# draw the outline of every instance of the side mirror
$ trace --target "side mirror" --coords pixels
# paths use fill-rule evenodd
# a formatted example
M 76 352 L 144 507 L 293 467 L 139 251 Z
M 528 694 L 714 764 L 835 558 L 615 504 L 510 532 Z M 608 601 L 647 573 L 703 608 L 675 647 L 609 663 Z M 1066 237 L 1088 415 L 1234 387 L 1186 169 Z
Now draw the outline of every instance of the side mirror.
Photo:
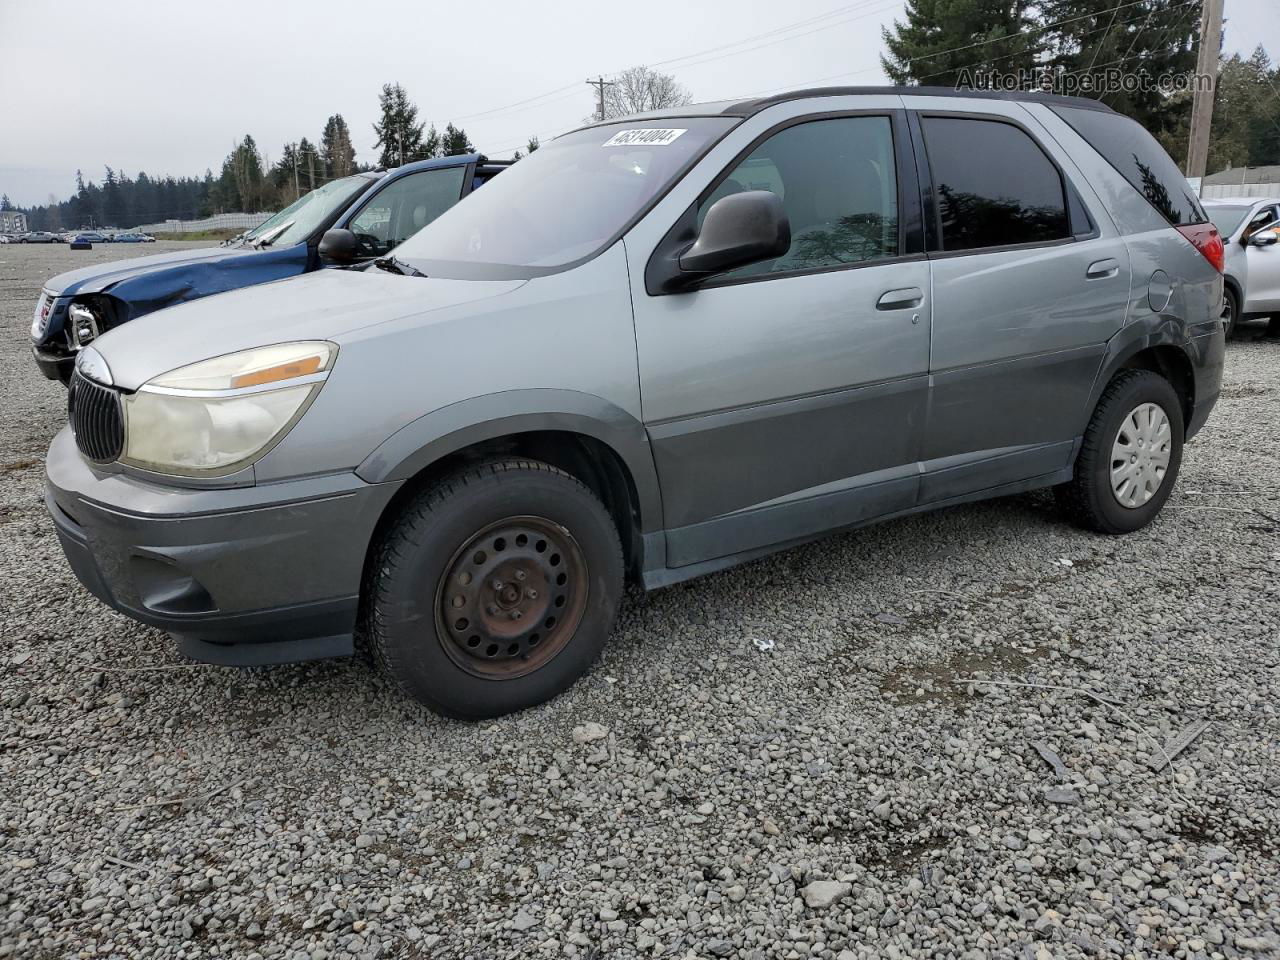
M 678 259 L 679 270 L 694 280 L 701 276 L 722 272 L 780 256 L 789 249 L 791 241 L 790 225 L 780 197 L 770 191 L 752 190 L 726 196 L 715 202 L 708 210 L 696 240 Z
M 1263 247 L 1275 245 L 1280 241 L 1280 234 L 1274 229 L 1265 229 L 1257 232 L 1250 237 L 1248 243 L 1250 246 Z
M 354 233 L 347 229 L 336 228 L 327 230 L 321 238 L 318 249 L 321 259 L 340 264 L 348 264 L 356 262 L 358 250 L 358 244 Z

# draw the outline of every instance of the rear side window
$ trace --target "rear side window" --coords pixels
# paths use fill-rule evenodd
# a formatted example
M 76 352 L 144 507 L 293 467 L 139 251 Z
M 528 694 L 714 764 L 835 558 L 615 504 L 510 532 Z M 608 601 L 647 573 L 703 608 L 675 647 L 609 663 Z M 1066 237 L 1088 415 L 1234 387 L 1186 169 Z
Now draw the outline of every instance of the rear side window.
M 1059 171 L 1032 138 L 1013 124 L 979 119 L 924 116 L 921 120 L 934 185 L 943 251 L 971 250 L 1020 244 L 1052 242 L 1071 238 L 1063 181 Z
M 1174 162 L 1154 138 L 1134 120 L 1119 114 L 1084 108 L 1055 106 L 1051 108 L 1133 185 L 1169 223 L 1174 226 L 1205 222 L 1208 218 L 1189 184 Z

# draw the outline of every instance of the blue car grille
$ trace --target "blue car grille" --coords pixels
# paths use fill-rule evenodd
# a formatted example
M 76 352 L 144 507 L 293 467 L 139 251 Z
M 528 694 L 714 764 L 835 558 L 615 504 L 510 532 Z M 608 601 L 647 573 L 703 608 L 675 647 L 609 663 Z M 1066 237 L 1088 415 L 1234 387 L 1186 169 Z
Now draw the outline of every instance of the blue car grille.
M 83 455 L 94 462 L 105 463 L 116 460 L 124 449 L 124 427 L 119 395 L 116 391 L 99 385 L 83 377 L 77 371 L 71 379 L 68 392 L 68 408 L 70 421 L 77 445 Z

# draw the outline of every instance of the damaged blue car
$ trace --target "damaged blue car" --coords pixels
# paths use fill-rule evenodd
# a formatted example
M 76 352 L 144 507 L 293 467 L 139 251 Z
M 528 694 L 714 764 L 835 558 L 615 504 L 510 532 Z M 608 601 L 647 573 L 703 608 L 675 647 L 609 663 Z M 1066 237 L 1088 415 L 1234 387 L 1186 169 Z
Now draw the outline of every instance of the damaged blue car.
M 363 172 L 324 184 L 250 231 L 221 246 L 184 250 L 90 266 L 56 275 L 44 285 L 36 305 L 31 329 L 32 351 L 37 365 L 48 378 L 69 382 L 77 352 L 109 329 L 169 306 L 236 289 L 291 277 L 326 267 L 350 267 L 378 260 L 508 165 L 510 161 L 490 161 L 477 153 L 409 163 L 391 170 Z

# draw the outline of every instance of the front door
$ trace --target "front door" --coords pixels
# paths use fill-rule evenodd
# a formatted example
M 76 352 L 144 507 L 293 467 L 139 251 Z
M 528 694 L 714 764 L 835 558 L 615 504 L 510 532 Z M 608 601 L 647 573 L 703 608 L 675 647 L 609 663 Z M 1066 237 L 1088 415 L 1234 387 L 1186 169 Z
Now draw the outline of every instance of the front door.
M 1108 340 L 1124 325 L 1130 290 L 1129 256 L 1124 242 L 1110 225 L 1090 216 L 1076 187 L 1028 128 L 1011 117 L 944 114 L 918 117 L 932 180 L 933 227 L 930 252 L 934 298 L 929 423 L 923 450 L 922 502 L 935 502 L 1050 475 L 1069 466 L 1076 441 L 1087 418 L 1087 401 Z M 1018 105 L 992 105 L 994 111 Z
M 366 259 L 384 256 L 458 202 L 461 196 L 467 167 L 460 165 L 420 171 L 406 175 L 392 181 L 368 200 L 350 219 L 348 228 L 356 235 L 359 258 Z
M 711 185 L 697 204 L 698 219 L 717 199 L 742 190 L 769 190 L 781 197 L 791 225 L 792 245 L 783 256 L 720 276 L 689 292 L 651 296 L 633 282 L 642 405 L 662 488 L 668 566 L 681 566 L 792 540 L 911 506 L 916 502 L 918 443 L 924 425 L 929 351 L 929 266 L 922 254 L 906 250 L 907 228 L 902 189 L 916 191 L 909 151 L 902 111 L 795 120 L 759 138 Z
M 1248 243 L 1249 238 L 1263 231 L 1280 231 L 1280 205 L 1271 204 L 1257 212 L 1241 238 L 1245 243 L 1245 255 L 1247 259 L 1246 286 L 1246 302 L 1243 307 L 1245 313 L 1280 313 L 1280 243 L 1259 246 Z

